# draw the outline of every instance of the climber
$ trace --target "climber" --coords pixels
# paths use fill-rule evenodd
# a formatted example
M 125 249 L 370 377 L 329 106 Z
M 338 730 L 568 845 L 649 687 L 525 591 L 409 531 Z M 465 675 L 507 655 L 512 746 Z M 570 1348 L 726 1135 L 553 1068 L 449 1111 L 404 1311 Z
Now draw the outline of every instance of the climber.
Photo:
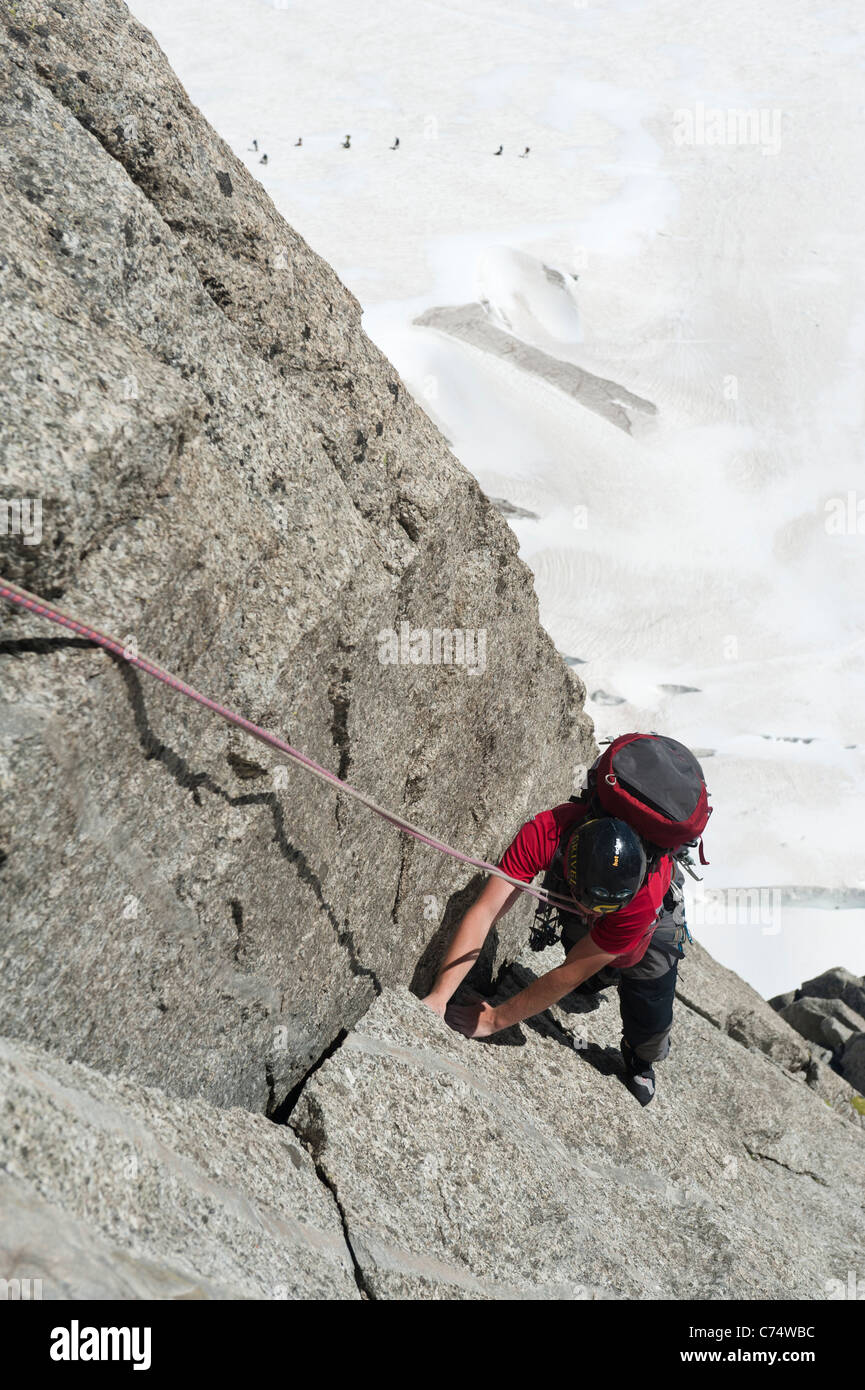
M 299 137 L 295 142 L 295 147 L 301 147 L 303 143 L 303 141 L 302 137 Z
M 494 153 L 495 156 L 501 156 L 503 153 L 503 145 L 500 145 L 498 149 Z
M 394 150 L 399 149 L 400 143 L 399 137 L 395 137 L 395 140 L 393 144 L 389 149 Z
M 347 149 L 351 148 L 351 143 L 350 145 L 351 138 L 350 134 L 346 134 L 345 138 L 342 144 L 343 148 Z
M 648 861 L 641 837 L 620 818 L 595 814 L 586 800 L 573 800 L 538 814 L 524 825 L 502 857 L 500 867 L 511 877 L 527 883 L 546 870 L 545 887 L 574 899 L 574 911 L 560 914 L 565 961 L 507 1000 L 494 1006 L 485 1001 L 456 1005 L 448 1002 L 479 955 L 489 929 L 516 903 L 521 891 L 493 876 L 459 924 L 425 1003 L 452 1027 L 471 1038 L 484 1038 L 544 1011 L 576 989 L 589 994 L 618 981 L 623 1035 L 621 1046 L 628 1088 L 644 1106 L 654 1098 L 656 1081 L 653 1064 L 668 1055 L 678 960 L 683 954 L 679 942 L 684 930 L 680 872 L 667 855 Z

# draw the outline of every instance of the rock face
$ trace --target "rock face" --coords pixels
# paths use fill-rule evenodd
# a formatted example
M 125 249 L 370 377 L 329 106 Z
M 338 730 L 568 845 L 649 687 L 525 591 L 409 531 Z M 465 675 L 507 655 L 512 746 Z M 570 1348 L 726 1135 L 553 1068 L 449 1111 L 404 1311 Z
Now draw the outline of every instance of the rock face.
M 792 1073 L 806 1073 L 810 1059 L 810 1049 L 788 1023 L 777 1016 L 769 1004 L 741 978 L 715 961 L 697 941 L 688 948 L 685 960 L 679 968 L 677 993 L 679 998 L 696 1012 L 703 1014 L 709 1022 L 746 1046 L 762 1052 Z
M 580 687 L 539 627 L 532 583 L 509 530 L 360 328 L 360 306 L 275 210 L 264 192 L 193 107 L 151 36 L 114 0 L 69 0 L 52 7 L 23 0 L 2 16 L 2 326 L 0 334 L 2 497 L 40 501 L 43 537 L 4 536 L 3 573 L 122 640 L 295 745 L 437 836 L 486 857 L 499 854 L 522 819 L 573 790 L 574 770 L 594 755 Z M 387 983 L 428 978 L 439 938 L 466 895 L 464 869 L 419 847 L 214 719 L 80 641 L 36 621 L 2 612 L 1 822 L 2 1008 L 5 1032 L 180 1095 L 276 1112 L 310 1065 Z M 382 664 L 383 632 L 469 633 L 470 663 Z M 525 926 L 527 905 L 501 935 L 504 956 Z
M 0 1265 L 5 1279 L 41 1279 L 43 1298 L 278 1299 L 360 1297 L 338 1210 L 309 1157 L 290 1130 L 242 1110 L 221 1110 L 199 1101 L 178 1101 L 126 1079 L 101 1076 L 81 1064 L 68 1064 L 27 1045 L 0 1039 Z
M 618 1055 L 620 1030 L 615 990 L 602 995 L 595 1007 L 573 996 L 539 1019 L 486 1043 L 465 1042 L 403 990 L 382 997 L 305 1086 L 291 1121 L 336 1194 L 364 1286 L 376 1298 L 823 1298 L 829 1281 L 862 1264 L 865 1134 L 833 1113 L 821 1097 L 758 1050 L 748 1050 L 694 1009 L 677 1004 L 673 1053 L 662 1069 L 658 1098 L 644 1112 L 622 1085 Z M 528 981 L 528 966 L 517 966 L 510 983 L 514 989 Z
M 862 1262 L 865 1213 L 865 1131 L 840 1116 L 842 1104 L 856 1121 L 843 1088 L 835 1096 L 837 1111 L 804 1077 L 710 1021 L 715 969 L 707 956 L 691 983 L 693 1007 L 677 1000 L 672 1054 L 660 1070 L 660 1089 L 654 1104 L 644 1111 L 622 1085 L 616 991 L 588 999 L 572 996 L 550 1011 L 483 1044 L 461 1039 L 406 989 L 387 989 L 304 1084 L 287 1124 L 164 1095 L 125 1078 L 107 1078 L 19 1043 L 0 1042 L 0 1102 L 4 1118 L 0 1154 L 0 1253 L 11 1278 L 42 1278 L 44 1297 L 491 1299 L 822 1298 Z M 508 968 L 497 997 L 509 994 L 561 958 L 557 947 L 541 960 L 528 955 Z
M 865 1093 L 865 1031 L 861 1031 L 845 1040 L 841 1054 L 840 1069 L 845 1079 L 859 1092 Z
M 862 1027 L 865 1022 L 838 999 L 812 999 L 801 997 L 780 1010 L 780 1016 L 803 1037 L 819 1045 L 832 1047 L 836 1029 L 841 1028 L 848 1036 Z
M 13 613 L 2 614 L 0 889 L 6 927 L 0 939 L 0 1278 L 43 1279 L 45 1298 L 817 1298 L 862 1265 L 865 1189 L 860 1101 L 835 1068 L 839 1056 L 860 1076 L 863 1032 L 853 1032 L 826 1066 L 825 1031 L 809 1043 L 743 982 L 694 944 L 682 966 L 672 1049 L 654 1105 L 643 1111 L 622 1084 L 616 994 L 570 1000 L 484 1045 L 456 1036 L 419 1001 L 444 938 L 476 888 L 460 867 L 431 855 L 98 650 Z M 358 304 L 290 228 L 191 105 L 150 37 L 115 0 L 20 1 L 3 14 L 0 375 L 8 387 L 0 419 L 4 500 L 40 501 L 42 532 L 4 536 L 3 572 L 153 657 L 444 838 L 487 857 L 498 854 L 524 816 L 566 795 L 594 752 L 580 687 L 539 628 L 532 586 L 511 534 L 360 329 Z M 520 954 L 531 909 L 524 903 L 497 931 L 476 975 L 507 994 L 561 958 Z M 848 1029 L 862 982 L 835 970 L 819 989 L 821 1025 Z M 471 634 L 474 661 L 425 664 L 423 631 Z M 382 662 L 386 634 L 405 624 L 414 661 Z
M 825 1060 L 857 1092 L 865 1092 L 865 980 L 840 967 L 836 967 L 804 983 L 798 991 L 774 997 L 769 1003 L 799 1034 L 827 1052 Z
M 865 1016 L 865 980 L 842 967 L 835 967 L 810 980 L 803 983 L 799 992 L 800 997 L 818 998 L 828 1000 L 839 1000 L 860 1016 Z

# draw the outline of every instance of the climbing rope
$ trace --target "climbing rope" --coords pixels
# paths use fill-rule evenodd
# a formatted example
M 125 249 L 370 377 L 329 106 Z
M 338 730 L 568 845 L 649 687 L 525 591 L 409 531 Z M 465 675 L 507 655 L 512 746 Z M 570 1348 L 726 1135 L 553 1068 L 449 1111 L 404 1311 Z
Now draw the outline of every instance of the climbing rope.
M 198 691 L 140 653 L 134 653 L 121 642 L 74 618 L 6 579 L 0 579 L 0 597 L 18 607 L 77 634 L 190 699 L 266 745 L 279 751 L 292 761 L 355 800 L 397 829 L 431 848 L 464 864 L 499 878 L 542 903 L 573 909 L 571 900 L 512 878 L 495 865 L 463 853 L 379 805 L 371 798 L 278 737 Z

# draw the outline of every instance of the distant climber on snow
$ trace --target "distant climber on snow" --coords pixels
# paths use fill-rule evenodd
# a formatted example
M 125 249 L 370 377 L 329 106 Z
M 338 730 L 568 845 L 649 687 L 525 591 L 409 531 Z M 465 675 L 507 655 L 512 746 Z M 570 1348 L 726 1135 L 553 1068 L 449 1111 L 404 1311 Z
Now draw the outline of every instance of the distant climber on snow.
M 653 1064 L 668 1056 L 678 964 L 687 934 L 680 864 L 693 874 L 689 849 L 698 842 L 710 813 L 702 770 L 691 752 L 676 740 L 652 735 L 629 734 L 615 740 L 596 763 L 580 796 L 538 814 L 523 826 L 501 858 L 499 867 L 512 878 L 528 884 L 541 872 L 545 890 L 573 901 L 573 909 L 539 906 L 530 944 L 538 951 L 560 939 L 566 953 L 565 961 L 495 1007 L 484 1001 L 451 1005 L 451 997 L 478 957 L 489 930 L 516 903 L 521 890 L 492 875 L 458 925 L 425 1003 L 455 1029 L 472 1038 L 485 1038 L 544 1011 L 575 990 L 590 995 L 617 982 L 623 1033 L 621 1045 L 626 1085 L 644 1107 L 655 1097 L 656 1079 Z
M 251 151 L 258 152 L 258 144 L 257 139 L 253 139 L 252 144 L 249 148 Z
M 296 141 L 295 143 L 295 147 L 299 147 L 302 146 L 303 142 L 302 137 L 299 137 Z
M 259 164 L 268 165 L 268 156 L 265 152 L 259 160 Z
M 525 147 L 524 152 L 518 157 L 525 158 L 529 155 L 530 151 L 530 147 Z
M 400 144 L 399 137 L 395 137 L 394 142 L 390 148 L 391 150 L 395 150 L 399 148 Z
M 503 152 L 503 145 L 500 145 L 498 149 L 494 153 L 495 156 L 501 156 Z
M 346 134 L 345 138 L 342 144 L 343 148 L 347 149 L 351 148 L 350 142 L 351 138 L 350 134 Z

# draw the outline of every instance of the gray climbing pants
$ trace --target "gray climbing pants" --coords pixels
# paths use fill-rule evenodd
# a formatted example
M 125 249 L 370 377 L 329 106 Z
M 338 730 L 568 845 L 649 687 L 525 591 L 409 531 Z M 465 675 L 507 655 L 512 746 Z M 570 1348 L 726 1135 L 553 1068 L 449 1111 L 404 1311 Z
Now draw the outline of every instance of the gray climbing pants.
M 678 963 L 684 954 L 682 943 L 686 933 L 683 904 L 678 884 L 667 896 L 645 954 L 635 965 L 624 969 L 606 965 L 588 984 L 600 989 L 618 983 L 623 1036 L 638 1057 L 649 1064 L 662 1060 L 669 1054 Z M 569 924 L 562 932 L 562 945 L 568 950 L 587 933 L 588 928 L 574 930 Z

